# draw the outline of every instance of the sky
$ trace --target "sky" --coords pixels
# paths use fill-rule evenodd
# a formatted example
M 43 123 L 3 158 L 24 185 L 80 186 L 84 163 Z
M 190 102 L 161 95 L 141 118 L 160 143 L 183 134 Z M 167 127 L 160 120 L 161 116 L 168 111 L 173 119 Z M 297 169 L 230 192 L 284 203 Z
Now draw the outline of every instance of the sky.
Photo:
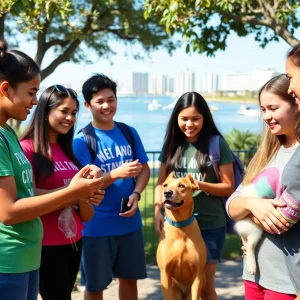
M 129 49 L 120 43 L 112 42 L 111 44 L 114 50 L 117 54 L 108 59 L 92 57 L 94 61 L 92 65 L 82 63 L 78 64 L 67 62 L 60 65 L 55 71 L 42 82 L 42 86 L 48 86 L 54 84 L 70 84 L 74 87 L 80 87 L 84 81 L 94 73 L 103 73 L 117 81 L 120 88 L 123 85 L 126 73 L 130 71 L 137 72 L 147 72 L 151 75 L 168 74 L 166 75 L 174 76 L 181 71 L 188 69 L 201 75 L 210 72 L 218 74 L 229 71 L 250 71 L 260 69 L 272 68 L 279 72 L 284 72 L 286 53 L 291 47 L 284 41 L 270 43 L 264 49 L 260 48 L 253 35 L 241 38 L 232 33 L 229 38 L 227 43 L 227 47 L 225 51 L 218 51 L 214 57 L 208 57 L 204 54 L 185 54 L 185 46 L 177 50 L 171 55 L 165 50 L 159 50 L 151 53 L 149 57 L 145 56 L 144 60 L 136 60 L 131 56 L 125 56 L 125 52 Z M 34 44 L 30 44 L 21 50 L 32 56 L 35 51 Z M 45 67 L 48 62 L 54 58 L 53 54 L 49 53 L 46 57 L 44 64 Z

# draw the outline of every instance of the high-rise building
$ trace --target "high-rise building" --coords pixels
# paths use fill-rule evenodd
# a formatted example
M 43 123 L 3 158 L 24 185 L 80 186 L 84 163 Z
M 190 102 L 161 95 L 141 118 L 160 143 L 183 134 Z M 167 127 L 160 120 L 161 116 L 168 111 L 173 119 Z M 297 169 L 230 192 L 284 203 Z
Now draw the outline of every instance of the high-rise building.
M 128 91 L 132 91 L 136 94 L 139 95 L 148 94 L 148 73 L 143 73 L 131 72 L 126 75 L 125 86 Z
M 154 75 L 150 76 L 149 75 L 148 91 L 149 94 L 151 94 L 155 95 L 156 93 L 156 76 L 152 76 Z
M 168 82 L 168 75 L 159 75 L 157 78 L 157 93 L 162 95 L 166 94 L 167 90 Z
M 164 95 L 174 91 L 174 79 L 169 77 L 168 75 L 158 75 L 154 76 L 150 76 L 149 79 L 149 94 L 151 94 Z
M 219 78 L 217 74 L 209 73 L 207 75 L 207 93 L 210 94 L 216 93 L 219 89 L 218 84 L 219 86 Z
M 183 71 L 178 74 L 177 75 L 175 79 L 175 84 L 174 91 L 175 89 L 175 94 L 179 96 L 187 92 L 190 92 L 195 90 L 195 73 L 188 69 L 184 71 Z
M 167 90 L 169 93 L 173 93 L 174 91 L 174 79 L 173 77 L 169 77 L 168 79 Z
M 264 69 L 260 70 L 256 70 L 248 72 L 227 72 L 223 74 L 223 81 L 222 90 L 227 92 L 250 91 L 258 91 L 267 81 L 273 77 L 278 74 L 274 69 Z
M 201 94 L 201 93 L 208 94 L 215 94 L 219 89 L 219 76 L 216 74 L 210 72 L 203 75 L 197 75 L 196 78 L 196 83 L 195 90 Z

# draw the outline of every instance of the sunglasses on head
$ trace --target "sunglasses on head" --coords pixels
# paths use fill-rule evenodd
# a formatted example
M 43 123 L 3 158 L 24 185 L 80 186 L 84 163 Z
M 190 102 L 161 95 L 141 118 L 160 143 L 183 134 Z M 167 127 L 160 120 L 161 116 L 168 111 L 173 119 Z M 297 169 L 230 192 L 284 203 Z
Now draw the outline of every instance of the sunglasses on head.
M 71 96 L 77 98 L 77 94 L 75 90 L 68 88 L 63 87 L 65 86 L 59 85 L 54 85 L 52 90 L 49 96 L 49 100 L 52 95 L 54 91 L 58 91 L 59 93 L 67 96 Z

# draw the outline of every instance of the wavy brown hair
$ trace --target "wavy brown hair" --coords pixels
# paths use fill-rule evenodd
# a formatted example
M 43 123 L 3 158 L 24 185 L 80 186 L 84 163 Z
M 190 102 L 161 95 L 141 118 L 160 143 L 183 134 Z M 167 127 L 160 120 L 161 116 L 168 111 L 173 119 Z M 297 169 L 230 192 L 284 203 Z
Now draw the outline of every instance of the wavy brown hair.
M 265 126 L 263 134 L 261 140 L 260 145 L 255 155 L 251 161 L 247 169 L 243 182 L 243 184 L 248 184 L 260 173 L 262 169 L 266 167 L 271 160 L 278 151 L 281 145 L 285 143 L 286 138 L 285 135 L 279 135 L 277 136 L 271 133 L 269 127 Z M 295 98 L 288 94 L 289 81 L 285 74 L 281 74 L 271 79 L 260 89 L 259 94 L 259 104 L 261 101 L 261 94 L 265 91 L 273 94 L 280 97 L 284 101 L 288 102 L 292 106 L 297 106 Z M 300 127 L 299 121 L 295 127 L 295 136 L 299 142 L 300 132 Z M 298 110 L 299 118 L 300 114 Z

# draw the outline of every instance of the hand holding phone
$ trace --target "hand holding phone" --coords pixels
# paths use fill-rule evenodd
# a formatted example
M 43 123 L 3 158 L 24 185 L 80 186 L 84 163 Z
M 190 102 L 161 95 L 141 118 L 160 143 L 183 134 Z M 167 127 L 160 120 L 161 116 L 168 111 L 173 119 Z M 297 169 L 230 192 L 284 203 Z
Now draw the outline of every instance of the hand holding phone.
M 131 208 L 131 206 L 127 206 L 128 202 L 129 202 L 129 198 L 122 198 L 121 203 L 120 213 L 123 213 L 130 210 Z

